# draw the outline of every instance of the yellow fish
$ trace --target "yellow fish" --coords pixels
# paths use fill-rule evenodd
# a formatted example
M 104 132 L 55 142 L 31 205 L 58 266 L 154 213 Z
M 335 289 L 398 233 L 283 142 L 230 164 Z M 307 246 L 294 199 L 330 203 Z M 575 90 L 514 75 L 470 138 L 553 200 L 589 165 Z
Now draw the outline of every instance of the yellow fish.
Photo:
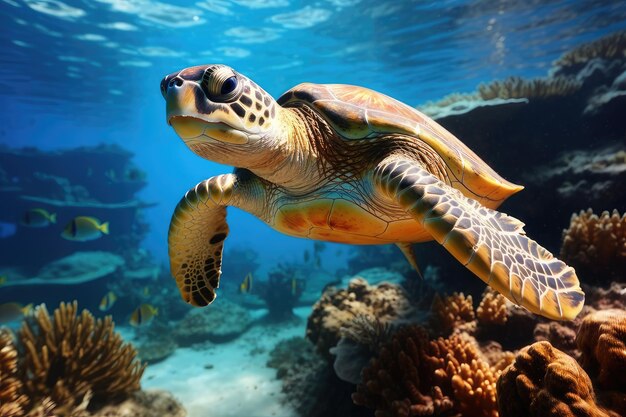
M 0 286 L 4 285 L 8 280 L 8 277 L 5 275 L 0 275 Z
M 32 303 L 25 306 L 19 303 L 13 302 L 9 302 L 11 303 L 0 304 L 0 323 L 7 323 L 21 318 L 22 316 L 30 314 L 33 310 L 33 305 Z
M 136 327 L 146 325 L 150 323 L 154 317 L 154 316 L 158 315 L 158 308 L 156 308 L 150 304 L 144 303 L 134 310 L 131 315 L 130 322 L 131 325 Z
M 252 289 L 253 279 L 252 274 L 248 273 L 240 285 L 239 290 L 240 293 L 250 293 Z
M 46 209 L 36 208 L 27 210 L 22 217 L 21 224 L 28 227 L 46 227 L 52 224 L 56 223 L 56 213 L 49 213 Z
M 295 278 L 292 278 L 291 281 L 291 292 L 292 296 L 295 296 L 297 292 L 297 286 L 298 288 L 297 281 Z
M 150 295 L 150 287 L 146 286 L 143 289 L 143 296 L 145 297 L 149 297 Z
M 98 219 L 87 216 L 79 216 L 74 218 L 71 222 L 67 224 L 61 235 L 65 239 L 73 241 L 88 241 L 96 239 L 102 236 L 102 234 L 109 234 L 109 222 L 101 223 Z
M 117 297 L 115 293 L 111 291 L 109 291 L 101 300 L 99 306 L 99 310 L 104 312 L 107 311 L 112 308 L 117 299 Z

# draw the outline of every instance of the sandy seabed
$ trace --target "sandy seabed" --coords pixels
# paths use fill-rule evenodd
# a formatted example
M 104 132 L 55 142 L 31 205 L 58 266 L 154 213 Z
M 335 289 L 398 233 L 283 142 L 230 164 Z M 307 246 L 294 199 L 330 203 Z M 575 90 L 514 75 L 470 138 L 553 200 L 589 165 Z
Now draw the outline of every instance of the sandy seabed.
M 284 400 L 281 381 L 276 379 L 276 370 L 266 366 L 270 354 L 277 342 L 291 337 L 304 336 L 306 323 L 311 307 L 295 309 L 298 320 L 285 325 L 271 324 L 257 324 L 239 338 L 229 343 L 213 344 L 191 348 L 180 348 L 165 360 L 147 367 L 142 380 L 142 388 L 147 389 L 159 388 L 170 391 L 185 407 L 190 417 L 293 417 L 298 415 Z M 255 315 L 260 317 L 265 312 L 259 311 Z

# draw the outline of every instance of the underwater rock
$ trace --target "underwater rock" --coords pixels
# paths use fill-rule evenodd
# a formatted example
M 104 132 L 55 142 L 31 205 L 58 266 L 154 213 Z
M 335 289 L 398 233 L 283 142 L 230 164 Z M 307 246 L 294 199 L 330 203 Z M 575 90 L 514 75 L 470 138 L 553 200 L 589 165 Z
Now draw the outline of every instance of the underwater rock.
M 43 267 L 35 278 L 26 279 L 19 281 L 12 281 L 5 284 L 7 286 L 22 285 L 68 285 L 79 284 L 91 281 L 105 277 L 113 273 L 126 264 L 122 257 L 109 252 L 95 251 L 91 252 L 78 252 L 53 262 Z
M 380 266 L 366 269 L 358 272 L 356 275 L 366 280 L 369 285 L 376 285 L 385 282 L 400 285 L 405 279 L 404 275 L 394 270 L 389 269 L 385 267 Z M 340 286 L 345 287 L 349 286 L 349 282 L 353 277 L 348 276 L 342 279 Z
M 7 330 L 0 328 L 0 416 L 5 417 L 18 417 L 24 415 L 23 407 L 28 403 L 28 399 L 23 393 L 23 384 L 18 375 L 18 353 L 14 345 L 12 334 Z
M 580 363 L 589 373 L 592 377 L 597 378 L 599 388 L 607 390 L 616 390 L 622 392 L 626 400 L 626 311 L 614 309 L 594 312 L 584 318 L 575 342 L 581 351 Z
M 268 272 L 268 277 L 267 281 L 257 281 L 257 295 L 263 299 L 268 310 L 267 319 L 271 321 L 281 321 L 293 319 L 295 317 L 293 309 L 303 293 L 306 283 L 296 264 L 291 264 L 281 263 Z
M 359 407 L 355 407 L 350 399 L 350 395 L 353 390 L 353 385 L 339 380 L 332 369 L 328 366 L 328 362 L 317 354 L 314 346 L 305 338 L 296 337 L 279 342 L 271 353 L 267 365 L 277 369 L 277 378 L 282 379 L 283 391 L 287 400 L 301 416 L 314 417 L 372 417 L 368 410 Z
M 62 303 L 51 317 L 44 305 L 37 307 L 32 320 L 25 320 L 18 334 L 18 342 L 24 352 L 19 364 L 24 376 L 24 392 L 33 404 L 46 398 L 68 409 L 78 406 L 85 398 L 90 398 L 94 407 L 124 398 L 140 389 L 140 380 L 145 368 L 136 358 L 136 352 L 132 345 L 123 343 L 121 336 L 114 332 L 114 325 L 110 316 L 97 320 L 85 309 L 79 316 L 77 302 L 69 304 Z
M 184 417 L 188 414 L 180 402 L 175 399 L 173 395 L 165 391 L 155 390 L 149 390 L 147 391 L 140 391 L 133 394 L 127 399 L 118 404 L 107 405 L 96 411 L 83 417 L 180 417 Z
M 157 337 L 145 338 L 140 341 L 137 345 L 137 353 L 140 360 L 149 364 L 153 364 L 163 360 L 175 352 L 178 346 L 176 342 L 170 334 L 161 332 Z
M 376 286 L 371 286 L 363 279 L 358 277 L 351 280 L 347 289 L 328 288 L 314 306 L 312 312 L 307 321 L 306 337 L 314 343 L 319 353 L 330 361 L 333 359 L 328 350 L 337 344 L 341 336 L 340 330 L 349 322 L 359 315 L 373 316 L 385 323 L 392 323 L 406 319 L 414 312 L 405 292 L 402 288 L 394 284 L 382 283 Z
M 497 384 L 498 406 L 501 417 L 540 417 L 557 416 L 561 417 L 572 416 L 608 417 L 613 415 L 608 413 L 597 405 L 591 381 L 587 374 L 574 359 L 554 347 L 547 341 L 536 343 L 521 350 L 516 357 L 514 362 L 502 374 Z
M 626 310 L 626 282 L 612 282 L 608 288 L 592 287 L 585 287 L 586 299 L 586 304 L 597 310 L 618 309 Z
M 176 326 L 173 332 L 174 337 L 179 346 L 188 346 L 193 344 L 209 342 L 222 343 L 235 339 L 244 333 L 252 325 L 253 320 L 248 310 L 226 299 L 222 299 L 220 303 L 213 305 L 209 308 L 197 308 L 190 310 Z
M 596 283 L 605 285 L 614 280 L 626 278 L 626 214 L 620 215 L 616 209 L 611 213 L 605 211 L 599 216 L 589 209 L 572 215 L 569 228 L 563 231 L 563 241 L 561 249 L 561 258 L 566 262 L 575 267 L 578 274 L 586 284 Z

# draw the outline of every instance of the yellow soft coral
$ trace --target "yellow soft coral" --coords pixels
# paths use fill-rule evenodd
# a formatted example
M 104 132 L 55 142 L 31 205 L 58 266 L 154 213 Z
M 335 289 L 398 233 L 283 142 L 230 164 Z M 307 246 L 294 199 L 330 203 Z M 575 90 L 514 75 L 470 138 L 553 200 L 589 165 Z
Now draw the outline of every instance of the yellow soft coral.
M 18 357 L 17 352 L 13 344 L 13 339 L 11 333 L 0 328 L 0 417 L 16 417 L 21 416 L 25 413 L 23 409 L 27 402 L 27 397 L 22 394 L 22 382 L 17 376 Z
M 615 210 L 611 213 L 605 211 L 599 216 L 595 214 L 590 209 L 572 215 L 569 228 L 563 232 L 563 241 L 561 249 L 561 259 L 575 267 L 579 275 L 588 283 L 592 281 L 607 283 L 614 279 L 622 280 L 626 274 L 626 214 L 620 216 L 619 212 Z
M 27 377 L 24 382 L 24 389 L 32 402 L 49 396 L 56 404 L 61 405 L 68 410 L 78 405 L 86 398 L 92 397 L 94 404 L 122 397 L 140 389 L 139 382 L 145 366 L 135 360 L 136 352 L 132 345 L 123 343 L 120 335 L 114 331 L 114 325 L 110 316 L 96 320 L 86 309 L 78 316 L 77 302 L 69 304 L 62 303 L 51 318 L 44 304 L 36 309 L 34 321 L 25 321 L 19 333 L 19 339 L 25 350 L 23 361 L 24 370 Z

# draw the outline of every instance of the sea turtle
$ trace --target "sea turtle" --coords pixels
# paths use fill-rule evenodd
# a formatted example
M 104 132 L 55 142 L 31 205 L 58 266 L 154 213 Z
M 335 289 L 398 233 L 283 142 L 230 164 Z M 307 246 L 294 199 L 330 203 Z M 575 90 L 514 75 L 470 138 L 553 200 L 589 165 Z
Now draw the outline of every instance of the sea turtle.
M 188 68 L 166 76 L 161 83 L 161 92 L 166 100 L 167 121 L 193 152 L 206 159 L 236 167 L 231 174 L 219 175 L 203 181 L 187 192 L 175 209 L 169 229 L 169 253 L 172 272 L 184 300 L 194 306 L 206 306 L 214 300 L 219 283 L 223 245 L 228 233 L 226 206 L 235 206 L 247 211 L 282 233 L 310 239 L 356 244 L 398 244 L 413 267 L 417 267 L 410 244 L 435 239 L 460 262 L 505 297 L 535 313 L 554 319 L 572 319 L 581 311 L 585 299 L 575 271 L 525 235 L 522 222 L 495 209 L 507 198 L 523 188 L 502 178 L 457 138 L 422 113 L 381 93 L 351 85 L 303 83 L 287 91 L 276 101 L 253 81 L 225 65 L 205 65 Z

